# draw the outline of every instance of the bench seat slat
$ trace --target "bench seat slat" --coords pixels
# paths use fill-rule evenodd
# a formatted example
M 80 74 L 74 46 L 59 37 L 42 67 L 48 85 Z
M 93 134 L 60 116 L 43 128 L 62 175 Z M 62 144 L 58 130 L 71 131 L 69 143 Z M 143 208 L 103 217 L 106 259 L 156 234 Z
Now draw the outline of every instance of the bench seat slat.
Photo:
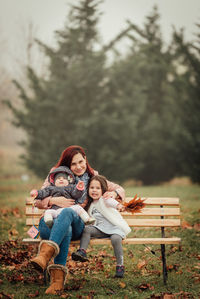
M 138 227 L 175 227 L 180 226 L 180 219 L 125 219 L 129 225 L 129 226 Z
M 179 244 L 181 241 L 181 239 L 177 237 L 173 237 L 169 238 L 128 238 L 122 241 L 123 244 Z M 110 239 L 91 239 L 90 244 L 91 245 L 106 244 L 110 244 Z M 28 239 L 23 239 L 24 244 L 25 243 L 29 243 L 36 244 L 41 240 L 40 238 L 36 239 L 26 238 Z M 80 244 L 80 240 L 76 240 L 78 241 L 72 241 L 71 244 L 78 245 Z

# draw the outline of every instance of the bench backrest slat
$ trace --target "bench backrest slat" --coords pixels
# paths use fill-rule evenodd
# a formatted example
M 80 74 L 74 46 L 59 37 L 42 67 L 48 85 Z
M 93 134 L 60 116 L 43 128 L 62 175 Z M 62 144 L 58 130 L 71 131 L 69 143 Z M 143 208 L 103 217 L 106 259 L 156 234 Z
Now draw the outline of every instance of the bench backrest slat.
M 160 205 L 167 206 L 165 205 L 174 206 L 179 206 L 179 198 L 174 197 L 176 198 L 170 197 L 171 198 L 165 197 L 143 197 L 141 198 L 145 200 L 145 204 L 148 205 L 157 205 L 162 206 Z M 32 205 L 33 201 L 33 199 L 29 197 L 29 198 L 26 199 L 26 205 Z M 133 198 L 131 197 L 126 197 L 125 201 L 127 202 L 131 200 Z
M 141 212 L 139 213 L 134 213 L 134 216 L 172 216 L 180 216 L 180 209 L 178 208 L 143 208 Z M 26 209 L 26 214 L 27 216 L 31 216 L 33 215 L 38 216 L 42 215 L 42 214 L 44 210 L 30 207 L 32 206 L 27 206 Z M 128 216 L 132 216 L 133 214 L 126 212 L 122 212 L 122 214 L 124 217 Z
M 165 197 L 143 197 L 140 199 L 143 199 L 146 205 L 157 205 L 162 206 L 160 205 L 167 206 L 165 205 L 174 206 L 179 206 L 179 198 L 175 198 L 169 197 L 171 198 Z M 125 201 L 127 202 L 131 200 L 133 198 L 131 197 L 126 197 Z

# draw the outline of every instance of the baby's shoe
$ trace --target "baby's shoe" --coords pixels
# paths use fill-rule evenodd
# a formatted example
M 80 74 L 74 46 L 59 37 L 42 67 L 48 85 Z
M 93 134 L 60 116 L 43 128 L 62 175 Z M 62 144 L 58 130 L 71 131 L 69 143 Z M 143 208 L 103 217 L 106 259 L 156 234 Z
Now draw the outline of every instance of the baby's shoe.
M 116 267 L 116 272 L 115 277 L 119 278 L 123 278 L 124 276 L 124 266 L 123 265 L 119 265 L 117 266 Z
M 48 214 L 50 215 L 45 215 L 44 217 L 44 221 L 49 228 L 51 228 L 53 225 L 53 219 L 52 215 Z
M 72 260 L 76 261 L 80 261 L 83 262 L 88 261 L 87 255 L 85 250 L 83 249 L 78 249 L 77 251 L 72 253 Z
M 88 217 L 90 218 L 85 222 L 85 225 L 93 225 L 95 223 L 96 219 L 92 217 Z

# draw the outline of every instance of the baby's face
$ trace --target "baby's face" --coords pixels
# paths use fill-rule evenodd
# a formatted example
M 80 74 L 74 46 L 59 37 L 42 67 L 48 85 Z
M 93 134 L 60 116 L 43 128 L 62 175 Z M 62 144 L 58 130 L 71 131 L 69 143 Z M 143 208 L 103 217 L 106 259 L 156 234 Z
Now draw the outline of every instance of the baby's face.
M 64 176 L 59 176 L 56 180 L 55 182 L 55 186 L 61 187 L 66 186 L 69 184 L 68 179 Z

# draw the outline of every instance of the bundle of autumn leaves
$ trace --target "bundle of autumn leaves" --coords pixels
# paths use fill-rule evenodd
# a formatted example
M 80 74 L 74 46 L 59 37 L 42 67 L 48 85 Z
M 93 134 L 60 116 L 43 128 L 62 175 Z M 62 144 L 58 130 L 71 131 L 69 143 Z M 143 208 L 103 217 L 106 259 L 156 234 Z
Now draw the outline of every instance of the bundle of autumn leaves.
M 130 212 L 134 214 L 135 213 L 140 213 L 145 206 L 144 200 L 146 199 L 144 199 L 142 200 L 140 196 L 138 199 L 137 194 L 136 194 L 134 198 L 128 202 L 123 203 L 124 208 L 125 206 L 125 211 Z

